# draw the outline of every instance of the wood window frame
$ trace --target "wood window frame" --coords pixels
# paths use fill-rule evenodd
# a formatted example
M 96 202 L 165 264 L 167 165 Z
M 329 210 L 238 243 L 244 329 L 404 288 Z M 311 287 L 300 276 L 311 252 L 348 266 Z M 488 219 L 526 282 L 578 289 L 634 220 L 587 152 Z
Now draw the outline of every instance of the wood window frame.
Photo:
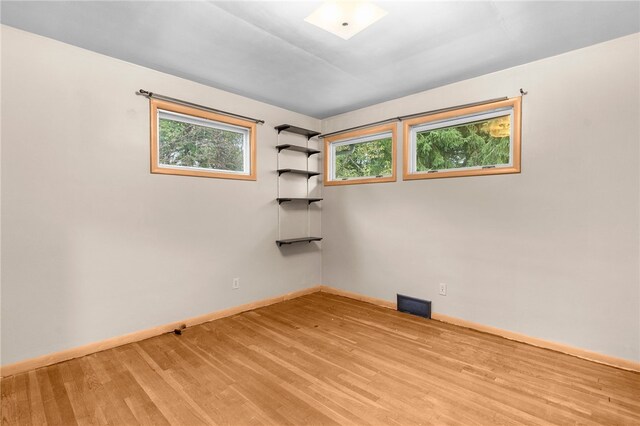
M 407 119 L 403 123 L 403 180 L 409 180 L 432 179 L 454 177 L 491 175 L 521 173 L 521 97 L 517 97 L 475 106 L 457 109 L 440 113 Z M 449 120 L 474 114 L 487 112 L 508 107 L 513 108 L 512 138 L 510 142 L 512 146 L 512 156 L 510 165 L 497 167 L 487 168 L 443 171 L 435 173 L 421 172 L 415 172 L 411 171 L 412 157 L 412 128 L 421 125 L 443 120 Z
M 256 157 L 256 123 L 254 122 L 186 106 L 171 102 L 154 99 L 150 99 L 150 111 L 151 117 L 150 121 L 151 149 L 151 173 L 188 176 L 214 178 L 256 181 L 256 172 L 257 168 Z M 210 171 L 184 168 L 177 168 L 170 166 L 160 166 L 158 157 L 159 149 L 159 110 L 176 113 L 239 127 L 246 128 L 249 133 L 249 173 L 238 173 L 215 170 Z
M 385 124 L 376 126 L 333 135 L 324 139 L 324 150 L 325 154 L 324 165 L 324 186 L 330 186 L 365 184 L 374 183 L 395 182 L 397 179 L 396 167 L 397 137 L 397 126 L 394 121 L 393 123 Z M 391 133 L 392 153 L 392 172 L 390 176 L 377 177 L 357 178 L 342 180 L 331 180 L 330 175 L 330 164 L 333 160 L 331 153 L 331 146 L 333 143 L 346 141 L 363 137 L 386 133 Z

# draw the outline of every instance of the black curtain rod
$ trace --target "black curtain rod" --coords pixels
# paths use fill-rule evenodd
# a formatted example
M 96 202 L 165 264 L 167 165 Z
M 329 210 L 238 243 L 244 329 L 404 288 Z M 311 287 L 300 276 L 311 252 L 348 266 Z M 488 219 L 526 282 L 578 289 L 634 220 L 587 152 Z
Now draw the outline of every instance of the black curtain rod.
M 477 106 L 500 101 L 506 100 L 509 98 L 505 96 L 505 97 L 498 98 L 460 105 L 449 107 L 433 110 L 401 116 L 399 117 L 400 121 L 416 117 L 427 116 L 459 109 Z
M 325 134 L 318 135 L 319 138 L 323 138 L 334 135 L 350 131 L 395 121 L 402 121 L 411 118 L 432 115 L 453 110 L 470 107 L 506 100 L 509 98 L 507 97 L 502 97 L 493 99 L 450 107 L 433 110 L 401 116 L 391 118 L 375 122 L 349 128 Z
M 400 116 L 391 118 L 375 122 L 357 126 L 329 133 L 319 135 L 318 138 L 323 138 L 337 134 L 344 133 L 350 131 L 373 126 L 383 124 L 394 121 L 401 121 Z
M 263 124 L 266 122 L 263 120 L 257 119 L 233 113 L 197 104 L 166 96 L 141 89 L 135 94 L 151 98 L 168 101 L 179 104 L 203 110 L 217 113 L 232 117 L 239 118 L 247 120 L 252 121 L 259 124 Z

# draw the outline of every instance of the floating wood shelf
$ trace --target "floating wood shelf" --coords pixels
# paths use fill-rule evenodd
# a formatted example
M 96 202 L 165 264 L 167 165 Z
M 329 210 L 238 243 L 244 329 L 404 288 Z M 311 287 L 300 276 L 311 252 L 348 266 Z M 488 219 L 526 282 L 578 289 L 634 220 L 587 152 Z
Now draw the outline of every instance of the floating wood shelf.
M 305 237 L 301 238 L 295 238 L 289 239 L 277 240 L 276 243 L 279 247 L 283 245 L 305 242 L 306 242 L 310 243 L 314 241 L 321 241 L 323 237 Z
M 290 132 L 288 133 L 293 133 L 305 136 L 308 140 L 320 134 L 320 132 L 313 131 L 311 130 L 298 127 L 287 124 L 283 124 L 275 127 L 278 132 L 279 133 L 283 131 Z
M 310 204 L 314 202 L 322 201 L 324 199 L 320 198 L 300 198 L 285 197 L 281 197 L 277 198 L 277 200 L 280 205 L 284 202 L 301 201 L 305 201 L 309 203 L 307 204 Z
M 296 145 L 288 144 L 284 144 L 276 146 L 276 148 L 279 152 L 283 150 L 288 150 L 306 153 L 309 158 L 312 155 L 320 153 L 322 151 Z
M 288 173 L 297 174 L 306 176 L 308 178 L 319 175 L 321 174 L 318 172 L 303 170 L 287 168 L 284 169 L 279 169 L 277 170 L 279 177 L 281 174 Z

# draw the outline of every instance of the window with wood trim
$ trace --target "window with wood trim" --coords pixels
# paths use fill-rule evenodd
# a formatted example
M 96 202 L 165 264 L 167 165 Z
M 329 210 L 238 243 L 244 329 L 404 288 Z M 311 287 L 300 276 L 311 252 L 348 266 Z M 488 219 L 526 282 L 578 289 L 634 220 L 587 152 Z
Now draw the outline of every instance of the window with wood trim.
M 160 100 L 151 99 L 151 173 L 231 179 L 256 180 L 256 126 L 254 122 L 240 119 Z
M 404 120 L 404 165 L 403 180 L 518 173 L 520 173 L 521 99 L 520 97 Z
M 396 181 L 396 124 L 392 123 L 339 134 L 325 138 L 325 165 L 324 184 L 328 186 L 385 182 Z

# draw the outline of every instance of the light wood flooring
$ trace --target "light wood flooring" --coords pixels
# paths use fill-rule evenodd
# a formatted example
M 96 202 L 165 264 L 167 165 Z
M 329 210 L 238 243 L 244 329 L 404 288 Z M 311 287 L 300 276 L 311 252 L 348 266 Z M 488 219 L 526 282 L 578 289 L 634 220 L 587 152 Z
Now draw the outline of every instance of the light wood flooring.
M 281 425 L 328 424 L 389 425 L 434 424 L 640 424 L 640 373 L 630 372 L 443 323 L 431 321 L 330 294 L 317 293 L 187 329 L 182 336 L 168 334 L 10 377 L 2 381 L 2 424 L 32 424 L 197 425 L 201 424 L 242 425 L 274 424 Z

